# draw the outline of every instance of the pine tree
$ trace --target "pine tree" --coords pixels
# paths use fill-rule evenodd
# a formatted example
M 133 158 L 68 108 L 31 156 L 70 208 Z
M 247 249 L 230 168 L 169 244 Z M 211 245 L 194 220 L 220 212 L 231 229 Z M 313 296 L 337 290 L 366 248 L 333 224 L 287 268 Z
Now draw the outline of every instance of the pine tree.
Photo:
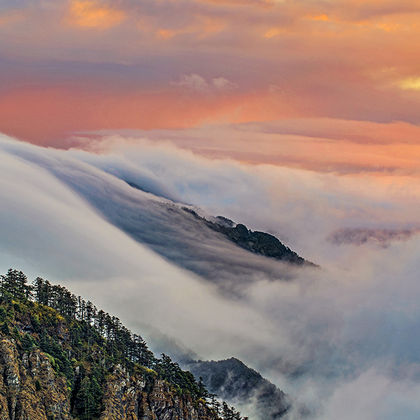
M 9 269 L 7 274 L 1 276 L 0 294 L 4 297 L 12 297 L 17 300 L 29 299 L 32 294 L 32 288 L 27 283 L 27 278 L 25 274 L 21 271 Z

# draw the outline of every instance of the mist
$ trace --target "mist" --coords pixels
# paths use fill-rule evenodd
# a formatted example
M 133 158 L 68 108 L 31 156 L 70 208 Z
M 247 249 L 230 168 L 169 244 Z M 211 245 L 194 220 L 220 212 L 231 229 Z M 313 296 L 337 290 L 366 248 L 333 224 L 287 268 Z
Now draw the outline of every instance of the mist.
M 84 150 L 61 151 L 32 146 L 1 135 L 0 148 L 2 175 L 0 182 L 0 269 L 4 272 L 10 267 L 21 269 L 33 277 L 40 275 L 94 301 L 97 305 L 118 316 L 132 329 L 150 338 L 167 337 L 204 359 L 216 359 L 234 356 L 256 369 L 286 392 L 295 402 L 290 419 L 302 418 L 301 406 L 309 410 L 309 418 L 330 420 L 352 418 L 369 419 L 418 418 L 420 386 L 420 306 L 418 217 L 416 210 L 420 192 L 416 177 L 388 178 L 348 176 L 268 165 L 250 165 L 232 160 L 215 160 L 196 155 L 166 142 L 125 139 L 113 136 L 85 145 Z M 298 269 L 242 250 L 214 232 L 208 231 L 181 208 L 186 205 L 200 207 L 203 214 L 227 216 L 252 228 L 272 232 L 302 256 L 320 265 L 321 269 Z M 386 235 L 386 247 L 376 241 L 331 241 L 331 235 L 344 229 L 356 229 L 372 232 L 413 232 L 406 235 Z

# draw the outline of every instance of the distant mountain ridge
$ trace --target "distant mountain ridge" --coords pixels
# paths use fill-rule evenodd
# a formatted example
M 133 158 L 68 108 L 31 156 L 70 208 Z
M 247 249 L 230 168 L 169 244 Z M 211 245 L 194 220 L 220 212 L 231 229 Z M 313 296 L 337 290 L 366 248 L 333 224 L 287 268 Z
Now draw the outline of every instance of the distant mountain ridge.
M 244 224 L 236 223 L 228 218 L 221 216 L 212 217 L 211 219 L 202 216 L 191 207 L 183 206 L 180 208 L 195 217 L 195 218 L 214 231 L 221 233 L 228 239 L 240 247 L 253 253 L 295 265 L 316 267 L 316 265 L 300 256 L 295 252 L 285 245 L 275 236 L 265 232 L 249 230 Z M 175 203 L 167 194 L 160 191 L 156 194 L 156 188 L 146 188 L 130 180 L 124 179 L 127 184 L 136 189 L 148 193 L 155 194 Z
M 291 403 L 285 393 L 280 390 L 273 384 L 264 378 L 256 371 L 248 367 L 242 362 L 234 357 L 226 360 L 216 361 L 198 361 L 192 362 L 187 365 L 188 369 L 198 378 L 202 378 L 203 382 L 210 391 L 229 401 L 242 406 L 246 406 L 252 404 L 252 408 L 255 412 L 251 418 L 261 420 L 277 420 L 283 418 L 291 407 Z
M 250 230 L 243 224 L 237 224 L 231 220 L 223 216 L 217 216 L 211 221 L 201 216 L 191 208 L 183 207 L 184 210 L 194 215 L 197 219 L 201 219 L 207 226 L 213 230 L 221 233 L 231 241 L 242 248 L 253 253 L 285 262 L 296 265 L 305 265 L 315 267 L 317 266 L 311 262 L 306 260 L 288 247 L 283 244 L 280 240 L 273 235 L 263 232 Z

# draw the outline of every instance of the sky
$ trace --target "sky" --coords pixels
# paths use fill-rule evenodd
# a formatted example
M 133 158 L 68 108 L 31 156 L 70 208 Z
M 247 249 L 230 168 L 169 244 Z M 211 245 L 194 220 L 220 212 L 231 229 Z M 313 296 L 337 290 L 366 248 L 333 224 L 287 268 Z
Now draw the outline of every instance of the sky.
M 203 131 L 194 137 L 194 147 L 209 155 L 231 156 L 242 161 L 284 164 L 326 170 L 352 171 L 356 170 L 383 171 L 415 170 L 419 155 L 420 59 L 418 53 L 420 4 L 415 0 L 175 0 L 35 0 L 2 0 L 0 8 L 0 131 L 37 144 L 68 148 L 75 133 L 102 130 L 176 130 Z M 201 138 L 215 125 L 229 128 L 218 132 L 219 138 L 211 141 Z
M 269 378 L 292 398 L 295 407 L 287 420 L 302 420 L 301 407 L 307 407 L 312 419 L 408 420 L 420 418 L 420 340 L 419 236 L 420 86 L 420 3 L 416 0 L 4 0 L 0 1 L 0 272 L 12 266 L 63 284 L 121 318 L 130 328 L 147 336 L 151 346 L 159 349 L 172 342 L 204 359 L 237 357 Z M 300 270 L 245 252 L 214 233 L 210 233 L 180 208 L 187 204 L 208 217 L 222 215 L 273 235 L 321 268 Z M 146 190 L 132 188 L 127 181 Z

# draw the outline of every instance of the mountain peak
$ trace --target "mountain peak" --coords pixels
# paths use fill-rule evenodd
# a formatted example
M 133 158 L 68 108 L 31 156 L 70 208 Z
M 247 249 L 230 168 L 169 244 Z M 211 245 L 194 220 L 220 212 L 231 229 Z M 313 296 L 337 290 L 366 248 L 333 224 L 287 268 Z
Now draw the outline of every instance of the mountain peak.
M 196 218 L 204 222 L 209 228 L 222 234 L 233 243 L 242 248 L 253 253 L 294 265 L 303 266 L 308 266 L 317 267 L 311 262 L 306 260 L 281 242 L 277 237 L 268 233 L 259 231 L 253 231 L 243 224 L 239 223 L 237 224 L 231 220 L 223 216 L 218 216 L 211 219 L 201 216 L 194 210 L 188 207 L 182 207 L 182 209 L 191 214 Z

